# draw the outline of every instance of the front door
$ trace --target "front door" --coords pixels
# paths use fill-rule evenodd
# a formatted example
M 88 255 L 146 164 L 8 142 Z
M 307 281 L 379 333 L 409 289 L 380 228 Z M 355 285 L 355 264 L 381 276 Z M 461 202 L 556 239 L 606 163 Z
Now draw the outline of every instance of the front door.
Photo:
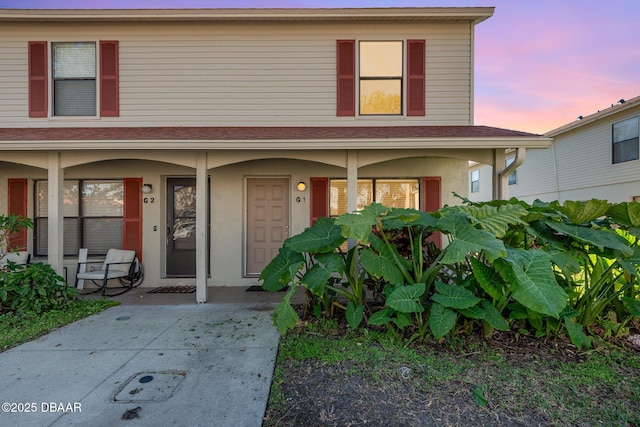
M 277 254 L 289 232 L 289 178 L 247 178 L 247 187 L 246 274 L 248 276 L 258 276 L 264 268 Z
M 196 237 L 195 233 L 196 219 L 196 183 L 195 178 L 168 178 L 167 183 L 167 237 L 166 260 L 166 276 L 171 277 L 195 277 L 196 261 Z

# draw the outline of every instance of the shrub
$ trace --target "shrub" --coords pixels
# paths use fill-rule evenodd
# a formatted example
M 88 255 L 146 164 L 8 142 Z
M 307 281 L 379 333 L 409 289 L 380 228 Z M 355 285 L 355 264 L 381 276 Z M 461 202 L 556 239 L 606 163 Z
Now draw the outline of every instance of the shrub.
M 375 203 L 358 212 L 344 214 L 336 219 L 323 219 L 302 233 L 286 240 L 280 252 L 261 274 L 264 289 L 274 291 L 291 286 L 283 301 L 275 308 L 275 322 L 281 333 L 296 325 L 297 315 L 289 303 L 298 286 L 304 286 L 310 301 L 322 301 L 322 308 L 340 306 L 335 299 L 341 295 L 347 299 L 346 315 L 351 327 L 358 327 L 364 319 L 370 325 L 385 325 L 390 328 L 402 329 L 410 326 L 416 331 L 413 338 L 423 338 L 429 330 L 435 338 L 481 326 L 486 334 L 516 328 L 521 332 L 544 336 L 566 332 L 578 347 L 591 345 L 583 330 L 598 323 L 613 333 L 622 333 L 628 322 L 640 315 L 638 296 L 638 265 L 640 261 L 640 204 L 633 202 L 613 205 L 603 201 L 528 204 L 514 199 L 475 204 L 465 199 L 462 206 L 445 207 L 432 214 L 409 209 L 391 209 Z M 362 286 L 373 283 L 384 304 L 382 309 L 374 312 L 367 305 Z M 428 236 L 440 231 L 449 241 L 440 251 L 428 243 Z M 348 255 L 342 254 L 339 247 L 349 238 L 352 245 Z
M 40 313 L 61 307 L 66 304 L 77 295 L 77 290 L 67 286 L 63 278 L 57 274 L 49 265 L 42 263 L 19 265 L 14 263 L 10 264 L 0 272 L 0 313 L 15 312 L 19 313 L 30 312 Z

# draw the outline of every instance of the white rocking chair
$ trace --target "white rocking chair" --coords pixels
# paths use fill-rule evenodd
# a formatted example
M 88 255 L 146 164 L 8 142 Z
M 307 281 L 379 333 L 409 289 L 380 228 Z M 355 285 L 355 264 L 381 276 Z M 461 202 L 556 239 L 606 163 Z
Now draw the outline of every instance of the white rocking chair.
M 104 261 L 79 261 L 78 266 L 75 285 L 77 289 L 80 280 L 90 280 L 100 287 L 95 292 L 101 291 L 103 296 L 114 296 L 122 294 L 133 288 L 137 280 L 136 273 L 137 260 L 135 251 L 131 250 L 109 249 Z M 107 288 L 108 280 L 119 279 L 119 288 Z M 86 271 L 89 264 L 102 264 L 100 270 Z

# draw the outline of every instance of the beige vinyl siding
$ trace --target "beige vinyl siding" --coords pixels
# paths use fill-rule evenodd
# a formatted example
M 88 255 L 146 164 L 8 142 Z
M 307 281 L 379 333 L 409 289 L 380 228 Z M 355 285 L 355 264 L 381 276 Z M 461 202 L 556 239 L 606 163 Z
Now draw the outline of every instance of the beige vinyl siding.
M 49 126 L 240 126 L 371 125 L 373 121 L 387 125 L 465 125 L 471 123 L 471 30 L 468 23 L 390 24 L 293 24 L 149 23 L 77 25 L 25 24 L 4 24 L 0 28 L 0 89 L 3 95 L 0 99 L 0 127 Z M 67 41 L 118 40 L 120 53 L 120 118 L 87 119 L 56 118 L 50 119 L 28 119 L 27 44 L 29 40 Z M 368 118 L 336 117 L 336 39 L 374 40 L 404 40 L 413 38 L 426 40 L 427 57 L 426 80 L 426 117 L 403 117 Z

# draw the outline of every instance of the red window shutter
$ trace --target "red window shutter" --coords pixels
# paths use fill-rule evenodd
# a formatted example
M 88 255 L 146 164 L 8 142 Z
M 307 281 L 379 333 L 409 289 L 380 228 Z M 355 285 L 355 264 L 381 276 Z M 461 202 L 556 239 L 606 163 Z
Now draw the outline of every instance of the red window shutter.
M 318 177 L 320 178 L 310 178 L 310 225 L 313 226 L 319 217 L 329 217 L 329 178 Z
M 123 236 L 123 249 L 131 250 L 135 250 L 138 258 L 142 262 L 142 194 L 141 190 L 142 184 L 142 178 L 126 178 L 123 180 L 124 188 L 124 201 Z
M 118 41 L 100 41 L 100 113 L 101 117 L 119 117 L 119 73 L 118 50 Z
M 27 179 L 8 179 L 8 214 L 27 216 Z M 27 230 L 25 229 L 10 235 L 8 241 L 8 250 L 27 250 Z
M 47 45 L 47 41 L 30 41 L 28 44 L 28 53 L 29 107 L 29 117 L 47 117 L 48 113 L 48 78 Z
M 355 40 L 337 40 L 337 116 L 355 116 L 355 86 L 356 82 L 355 73 Z
M 426 74 L 425 70 L 426 66 L 426 55 L 425 40 L 407 40 L 407 68 L 408 72 L 407 87 L 407 116 L 425 116 L 425 109 L 426 87 L 425 89 Z
M 430 177 L 422 177 L 423 191 L 423 211 L 428 212 L 434 212 L 441 208 L 441 177 L 437 176 Z M 440 249 L 442 246 L 442 237 L 440 232 L 436 232 L 430 236 L 427 240 L 435 243 Z

